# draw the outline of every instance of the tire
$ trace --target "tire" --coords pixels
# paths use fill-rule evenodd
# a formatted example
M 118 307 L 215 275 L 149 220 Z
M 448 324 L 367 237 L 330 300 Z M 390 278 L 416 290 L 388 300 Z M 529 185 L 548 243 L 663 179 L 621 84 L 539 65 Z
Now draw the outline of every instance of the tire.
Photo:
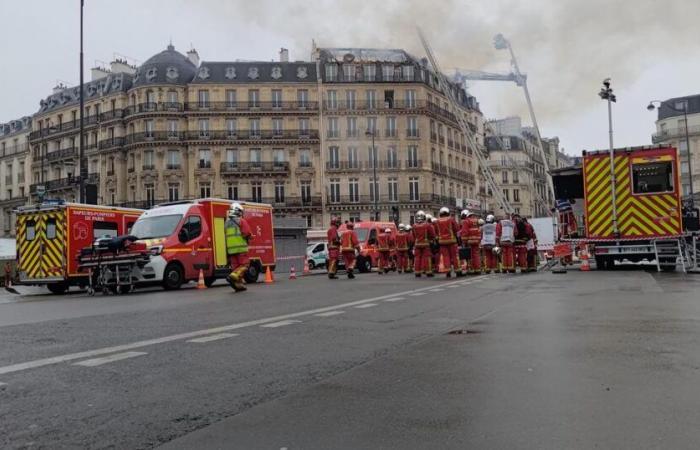
M 371 262 L 371 258 L 362 257 L 358 257 L 357 260 L 357 264 L 356 264 L 359 272 L 362 273 L 367 273 L 371 272 L 372 266 Z
M 596 268 L 598 270 L 610 270 L 609 264 L 613 261 L 609 261 L 607 257 L 603 256 L 595 256 Z
M 260 268 L 257 263 L 250 263 L 249 267 L 244 276 L 245 281 L 249 284 L 257 282 L 260 274 Z
M 216 278 L 214 277 L 205 277 L 204 280 L 205 286 L 208 288 L 212 286 L 216 280 Z
M 676 269 L 675 259 L 671 258 L 671 259 L 664 258 L 659 260 L 661 270 L 664 272 L 674 272 Z
M 184 282 L 184 276 L 182 268 L 177 264 L 170 263 L 166 268 L 164 272 L 163 281 L 163 286 L 165 290 L 176 290 L 180 288 Z
M 309 270 L 313 270 L 317 267 L 316 266 L 313 260 L 309 260 L 308 262 L 308 266 Z
M 53 283 L 47 284 L 47 287 L 50 292 L 55 295 L 61 295 L 65 293 L 68 289 L 68 284 L 65 282 L 56 282 L 58 283 Z

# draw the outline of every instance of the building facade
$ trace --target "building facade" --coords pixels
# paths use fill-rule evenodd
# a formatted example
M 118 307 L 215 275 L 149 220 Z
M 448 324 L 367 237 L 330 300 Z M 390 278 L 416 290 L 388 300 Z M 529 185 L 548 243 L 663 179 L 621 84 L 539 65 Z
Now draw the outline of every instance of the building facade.
M 652 137 L 652 142 L 656 144 L 671 145 L 679 150 L 681 165 L 681 178 L 682 192 L 684 196 L 689 196 L 691 192 L 691 177 L 693 182 L 694 201 L 697 205 L 700 200 L 700 178 L 696 175 L 700 169 L 700 95 L 673 98 L 663 101 L 658 109 L 658 114 L 656 122 L 656 132 Z M 686 140 L 686 126 L 690 145 L 690 160 L 688 156 L 688 146 Z M 684 110 L 687 110 L 687 125 L 685 118 Z
M 19 206 L 25 205 L 28 201 L 30 172 L 31 158 L 29 147 L 29 135 L 31 131 L 32 123 L 31 117 L 23 117 L 0 125 L 0 231 L 3 237 L 13 236 L 15 232 L 15 216 L 12 211 Z

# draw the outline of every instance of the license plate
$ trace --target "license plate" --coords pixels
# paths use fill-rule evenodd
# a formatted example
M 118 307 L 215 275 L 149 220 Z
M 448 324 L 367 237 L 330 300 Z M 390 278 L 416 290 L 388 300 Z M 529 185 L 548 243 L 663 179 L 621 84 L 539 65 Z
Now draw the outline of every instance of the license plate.
M 645 246 L 641 246 L 637 247 L 622 247 L 618 249 L 619 253 L 646 253 L 650 252 L 649 248 Z

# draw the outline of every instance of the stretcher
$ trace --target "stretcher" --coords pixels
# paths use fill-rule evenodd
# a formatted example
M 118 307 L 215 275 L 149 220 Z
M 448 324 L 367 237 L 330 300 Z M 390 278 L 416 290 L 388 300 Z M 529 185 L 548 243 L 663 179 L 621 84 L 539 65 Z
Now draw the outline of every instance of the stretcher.
M 90 247 L 83 248 L 78 257 L 78 266 L 80 271 L 88 274 L 88 286 L 87 290 L 89 295 L 94 295 L 96 291 L 101 291 L 104 295 L 115 294 L 127 294 L 134 290 L 139 272 L 150 261 L 151 253 L 144 244 L 136 243 L 137 238 L 133 236 L 122 236 L 118 237 L 108 237 L 96 239 Z

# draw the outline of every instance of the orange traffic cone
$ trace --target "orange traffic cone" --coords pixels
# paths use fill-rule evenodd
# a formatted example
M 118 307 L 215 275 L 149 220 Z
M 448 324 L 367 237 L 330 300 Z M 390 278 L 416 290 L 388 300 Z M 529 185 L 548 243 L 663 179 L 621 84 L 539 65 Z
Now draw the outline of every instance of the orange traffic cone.
M 295 280 L 297 279 L 296 275 L 295 268 L 294 266 L 291 266 L 289 278 L 291 280 Z
M 201 268 L 199 271 L 198 283 L 197 284 L 197 289 L 206 289 L 206 284 L 205 284 L 203 271 Z
M 304 264 L 303 271 L 303 275 L 307 275 L 310 274 L 310 270 L 308 262 L 309 261 L 305 259 Z
M 273 283 L 274 280 L 273 279 L 272 272 L 269 265 L 266 268 L 265 278 L 264 282 L 268 284 Z
M 582 263 L 580 269 L 582 271 L 590 271 L 589 255 L 586 247 L 584 247 L 583 252 L 582 250 L 581 257 Z
M 438 271 L 439 273 L 443 273 L 447 272 L 446 267 L 445 269 L 443 256 L 441 253 L 439 259 Z

